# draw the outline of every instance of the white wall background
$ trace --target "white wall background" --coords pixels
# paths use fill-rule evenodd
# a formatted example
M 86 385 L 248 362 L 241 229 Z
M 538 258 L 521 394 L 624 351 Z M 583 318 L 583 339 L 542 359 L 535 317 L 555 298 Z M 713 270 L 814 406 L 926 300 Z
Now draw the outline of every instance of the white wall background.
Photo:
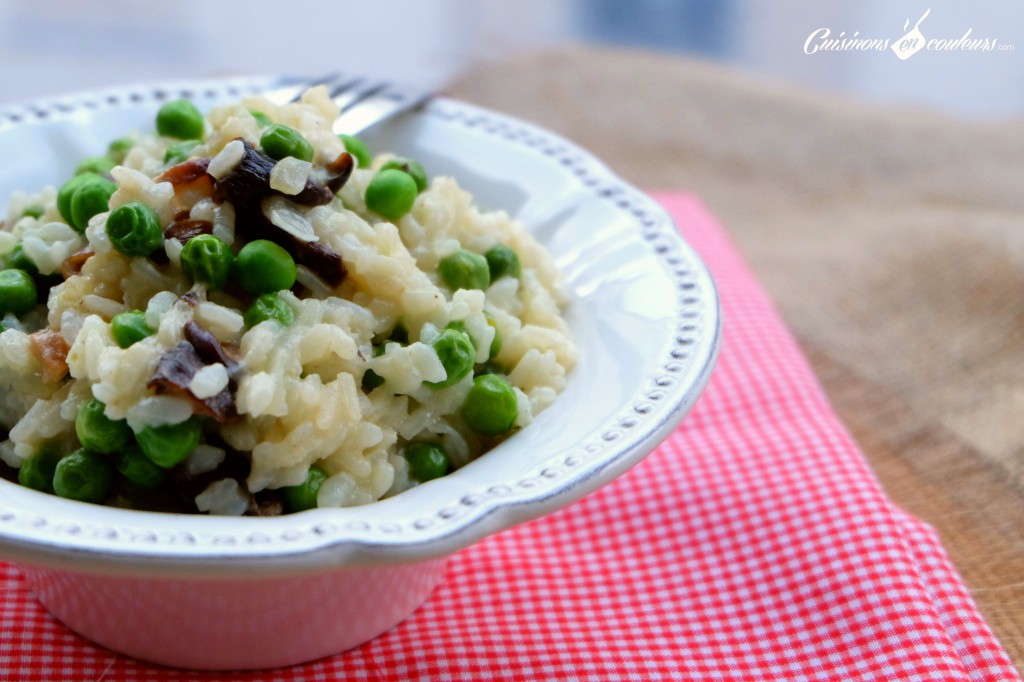
M 476 61 L 566 41 L 604 42 L 686 53 L 727 63 L 763 76 L 888 102 L 909 103 L 967 116 L 988 118 L 1024 114 L 1024 1 L 992 0 L 982 3 L 951 0 L 828 2 L 821 0 L 388 0 L 379 2 L 348 0 L 105 0 L 5 0 L 0 3 L 0 103 L 93 87 L 174 78 L 252 73 L 318 74 L 340 69 L 439 86 Z M 1019 49 L 995 53 L 926 53 L 901 63 L 891 54 L 860 53 L 802 54 L 807 33 L 822 26 L 870 35 L 898 37 L 906 17 L 913 23 L 930 6 L 933 11 L 921 28 L 928 37 L 956 37 L 972 26 L 976 37 L 992 36 Z
M 742 2 L 745 20 L 739 22 L 734 61 L 741 66 L 819 88 L 850 92 L 878 101 L 917 105 L 971 117 L 992 118 L 1024 114 L 1024 2 L 1005 0 L 974 2 L 951 0 L 862 0 L 842 3 L 817 0 L 789 0 L 785 2 Z M 960 38 L 968 28 L 973 28 L 972 38 L 993 37 L 1016 48 L 1011 51 L 985 52 L 922 52 L 901 63 L 892 53 L 822 53 L 808 56 L 801 51 L 809 32 L 827 26 L 835 33 L 860 31 L 862 36 L 897 38 L 902 35 L 904 23 L 908 18 L 912 26 L 928 9 L 932 10 L 920 27 L 926 38 Z

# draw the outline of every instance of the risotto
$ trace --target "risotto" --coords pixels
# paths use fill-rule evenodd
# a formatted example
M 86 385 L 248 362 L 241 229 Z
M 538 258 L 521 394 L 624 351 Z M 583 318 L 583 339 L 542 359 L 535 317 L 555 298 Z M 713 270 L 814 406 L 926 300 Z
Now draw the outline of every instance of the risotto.
M 279 106 L 256 96 L 203 114 L 187 101 L 168 102 L 158 112 L 155 134 L 136 134 L 112 142 L 107 156 L 85 159 L 65 185 L 12 196 L 0 241 L 0 470 L 10 481 L 72 499 L 145 510 L 261 515 L 370 503 L 445 474 L 473 460 L 522 428 L 555 400 L 578 356 L 562 313 L 566 302 L 552 258 L 527 231 L 502 211 L 481 210 L 452 177 L 431 177 L 419 162 L 385 152 L 373 157 L 360 139 L 331 132 L 338 111 L 322 87 L 307 91 L 299 102 Z

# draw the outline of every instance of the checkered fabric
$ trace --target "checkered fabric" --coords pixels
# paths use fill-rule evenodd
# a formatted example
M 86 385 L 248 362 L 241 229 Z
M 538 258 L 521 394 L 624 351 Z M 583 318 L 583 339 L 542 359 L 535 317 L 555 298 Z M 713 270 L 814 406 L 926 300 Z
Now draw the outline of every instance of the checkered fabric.
M 206 674 L 154 668 L 97 648 L 61 627 L 35 603 L 15 568 L 0 566 L 0 675 L 6 680 L 500 680 L 1019 680 L 1011 664 L 981 618 L 932 529 L 896 508 L 884 495 L 846 431 L 833 414 L 807 364 L 766 297 L 719 228 L 694 198 L 667 194 L 660 197 L 710 267 L 720 288 L 725 322 L 724 344 L 714 378 L 695 410 L 662 446 L 622 478 L 562 511 L 482 541 L 451 559 L 446 580 L 424 607 L 398 627 L 354 651 L 295 668 L 256 673 Z

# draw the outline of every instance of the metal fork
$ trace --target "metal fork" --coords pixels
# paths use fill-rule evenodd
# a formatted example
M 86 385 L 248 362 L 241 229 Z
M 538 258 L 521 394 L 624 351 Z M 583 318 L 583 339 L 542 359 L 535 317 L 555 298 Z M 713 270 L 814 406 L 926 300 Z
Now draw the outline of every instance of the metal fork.
M 423 104 L 433 96 L 433 92 L 384 80 L 376 80 L 363 77 L 348 77 L 339 73 L 332 73 L 320 78 L 296 80 L 260 94 L 270 100 L 279 104 L 295 102 L 307 88 L 317 85 L 326 85 L 331 97 L 341 110 L 339 118 L 334 122 L 333 131 L 337 134 L 358 134 L 377 124 Z

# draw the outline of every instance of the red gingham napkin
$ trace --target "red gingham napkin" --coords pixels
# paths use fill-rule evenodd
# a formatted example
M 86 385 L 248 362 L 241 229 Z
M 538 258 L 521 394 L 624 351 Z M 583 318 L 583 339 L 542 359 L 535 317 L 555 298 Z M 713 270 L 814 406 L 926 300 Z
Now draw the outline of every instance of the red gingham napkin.
M 699 202 L 688 196 L 660 196 L 711 269 L 720 289 L 725 323 L 724 344 L 710 387 L 680 429 L 646 460 L 612 484 L 560 512 L 482 541 L 451 559 L 446 581 L 414 616 L 385 635 L 353 651 L 304 666 L 260 673 L 204 674 L 151 667 L 97 648 L 61 627 L 34 602 L 16 569 L 0 565 L 0 674 L 6 680 L 417 680 L 963 680 L 1019 680 L 1010 662 L 983 621 L 932 529 L 891 505 L 831 409 L 800 352 L 741 259 Z

